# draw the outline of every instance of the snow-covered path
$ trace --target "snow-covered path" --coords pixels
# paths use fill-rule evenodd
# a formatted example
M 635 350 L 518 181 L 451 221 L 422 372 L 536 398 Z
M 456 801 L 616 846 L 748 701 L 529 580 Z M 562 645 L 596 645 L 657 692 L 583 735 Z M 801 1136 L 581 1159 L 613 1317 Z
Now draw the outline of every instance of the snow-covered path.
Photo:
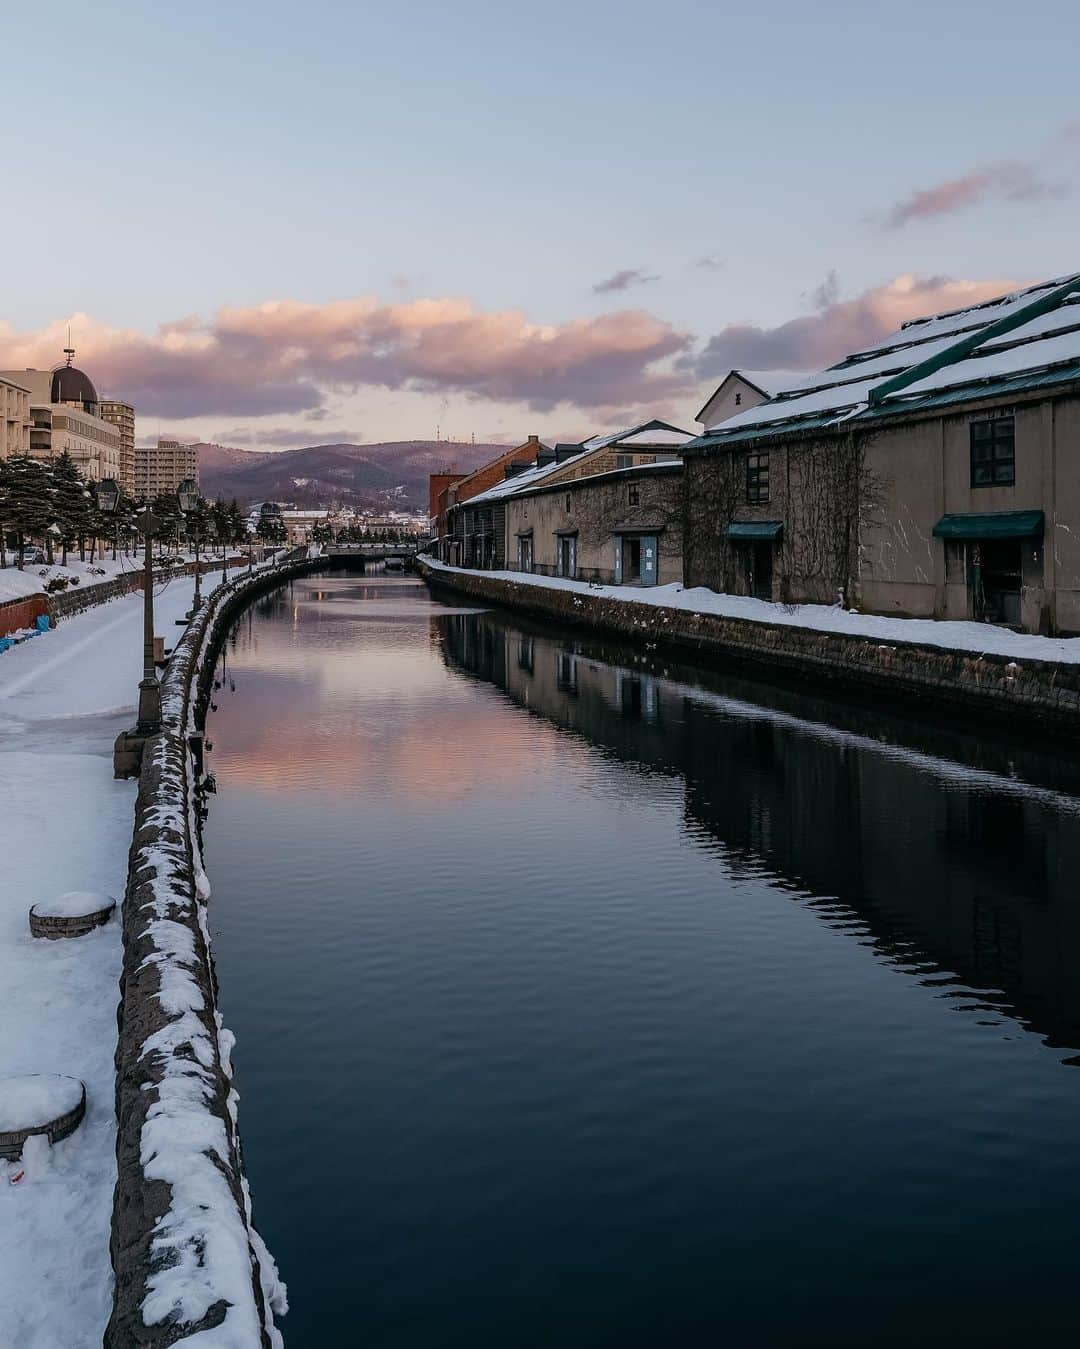
M 80 1349 L 100 1345 L 111 1302 L 109 1227 L 114 1176 L 113 1060 L 121 951 L 119 919 L 83 938 L 60 941 L 32 940 L 26 914 L 32 902 L 78 888 L 122 896 L 133 823 L 135 784 L 112 779 L 111 747 L 117 732 L 132 721 L 142 665 L 142 595 L 132 594 L 68 620 L 54 631 L 0 654 L 0 760 L 3 878 L 0 894 L 0 984 L 4 1000 L 0 1054 L 0 1075 L 56 1071 L 85 1080 L 88 1112 L 82 1125 L 41 1160 L 31 1157 L 18 1184 L 10 1183 L 18 1169 L 0 1160 L 0 1346 L 4 1349 Z M 157 630 L 171 646 L 179 631 L 174 622 L 190 606 L 193 582 L 185 577 L 171 581 L 156 598 Z

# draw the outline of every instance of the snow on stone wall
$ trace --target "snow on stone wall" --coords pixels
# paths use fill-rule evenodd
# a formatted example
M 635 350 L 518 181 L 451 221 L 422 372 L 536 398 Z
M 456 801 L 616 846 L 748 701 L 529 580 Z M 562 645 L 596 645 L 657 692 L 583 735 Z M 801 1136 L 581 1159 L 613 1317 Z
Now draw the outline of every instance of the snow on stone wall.
M 113 1220 L 114 1308 L 104 1344 L 110 1349 L 139 1345 L 257 1346 L 281 1349 L 273 1318 L 287 1309 L 284 1285 L 252 1222 L 250 1197 L 242 1165 L 231 1063 L 233 1040 L 218 1012 L 207 916 L 210 888 L 202 862 L 197 814 L 197 782 L 187 739 L 199 719 L 199 691 L 218 636 L 239 609 L 258 593 L 309 566 L 294 564 L 246 576 L 218 589 L 179 642 L 163 682 L 163 733 L 148 740 L 143 757 L 123 918 L 124 950 L 117 1069 L 117 1179 Z

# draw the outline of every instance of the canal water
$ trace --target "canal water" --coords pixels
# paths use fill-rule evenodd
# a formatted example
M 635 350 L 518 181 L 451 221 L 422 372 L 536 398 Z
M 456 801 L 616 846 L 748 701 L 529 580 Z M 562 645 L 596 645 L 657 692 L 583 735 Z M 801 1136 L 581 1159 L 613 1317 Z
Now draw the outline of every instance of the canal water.
M 392 1349 L 686 1346 L 1047 1345 L 1076 1335 L 1075 1252 L 1080 1213 L 1080 776 L 1069 755 L 673 661 L 659 653 L 433 598 L 414 578 L 328 572 L 272 593 L 239 619 L 225 651 L 209 732 L 218 787 L 206 829 L 212 924 L 225 1022 L 236 1031 L 242 1133 L 258 1223 L 291 1290 L 286 1345 Z

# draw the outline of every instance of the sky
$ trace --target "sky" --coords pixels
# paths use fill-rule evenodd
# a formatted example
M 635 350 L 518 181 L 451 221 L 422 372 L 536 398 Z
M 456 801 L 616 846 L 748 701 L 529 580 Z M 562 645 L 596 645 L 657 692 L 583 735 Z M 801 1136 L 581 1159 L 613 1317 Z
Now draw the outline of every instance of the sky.
M 507 441 L 573 439 L 657 415 L 685 428 L 727 368 L 816 370 L 920 314 L 958 307 L 1033 280 L 1080 271 L 1080 96 L 1074 91 L 1080 12 L 1075 3 L 919 0 L 900 6 L 836 3 L 561 0 L 530 6 L 480 1 L 284 5 L 274 0 L 174 5 L 57 2 L 4 15 L 3 174 L 0 178 L 0 368 L 58 364 L 70 325 L 78 361 L 104 392 L 136 403 L 140 442 L 163 433 L 265 449 L 333 442 L 445 438 Z

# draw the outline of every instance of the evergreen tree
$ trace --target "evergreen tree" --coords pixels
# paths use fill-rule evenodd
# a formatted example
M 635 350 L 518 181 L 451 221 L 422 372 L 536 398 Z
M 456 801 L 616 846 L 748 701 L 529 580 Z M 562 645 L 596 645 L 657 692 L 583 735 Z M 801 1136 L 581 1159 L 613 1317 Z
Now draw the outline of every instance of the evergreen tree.
M 7 459 L 7 517 L 15 534 L 18 552 L 17 565 L 21 570 L 23 563 L 22 553 L 27 537 L 43 536 L 52 520 L 51 487 L 48 474 L 42 464 L 26 455 L 17 455 Z
M 88 527 L 90 501 L 86 484 L 78 468 L 68 453 L 64 452 L 50 463 L 50 471 L 54 517 L 60 533 L 62 551 L 61 564 L 67 566 L 69 544 L 85 535 Z
M 228 508 L 229 522 L 229 536 L 233 544 L 240 544 L 246 541 L 247 535 L 246 521 L 238 505 L 237 500 L 233 498 Z

